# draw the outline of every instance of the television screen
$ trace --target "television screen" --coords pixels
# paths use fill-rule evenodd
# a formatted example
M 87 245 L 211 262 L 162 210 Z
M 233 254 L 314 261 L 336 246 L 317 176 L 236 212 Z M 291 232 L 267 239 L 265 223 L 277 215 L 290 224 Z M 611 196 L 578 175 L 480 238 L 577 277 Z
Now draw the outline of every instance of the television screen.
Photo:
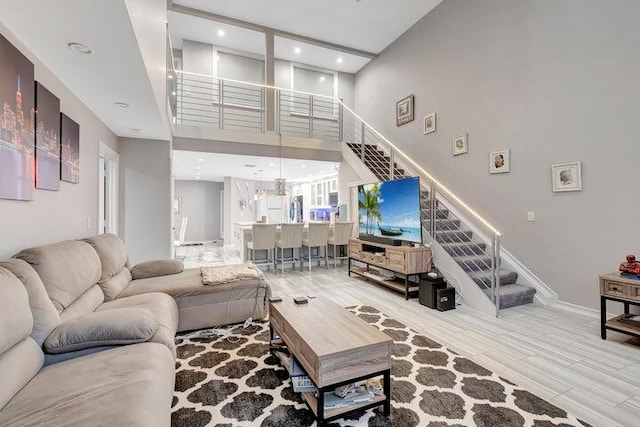
M 360 235 L 372 235 L 413 242 L 422 243 L 422 231 L 420 219 L 420 185 L 418 176 L 404 179 L 363 185 L 358 186 L 359 228 Z

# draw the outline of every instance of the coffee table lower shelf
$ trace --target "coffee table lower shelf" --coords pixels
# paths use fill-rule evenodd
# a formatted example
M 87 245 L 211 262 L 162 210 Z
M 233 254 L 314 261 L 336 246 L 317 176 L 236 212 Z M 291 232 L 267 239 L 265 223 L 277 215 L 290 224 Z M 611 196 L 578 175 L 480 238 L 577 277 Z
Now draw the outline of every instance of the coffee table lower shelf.
M 334 419 L 341 418 L 348 414 L 356 411 L 369 409 L 380 405 L 384 405 L 383 415 L 388 416 L 390 413 L 390 370 L 387 370 L 337 383 L 318 389 L 318 397 L 312 392 L 305 392 L 301 393 L 303 399 L 307 405 L 316 417 L 318 426 L 324 425 L 325 423 Z M 333 391 L 336 387 L 376 377 L 383 376 L 383 384 L 384 394 L 374 396 L 368 401 L 342 407 L 332 408 L 328 408 L 324 407 L 324 393 Z
M 319 389 L 318 394 L 324 396 L 324 393 L 331 392 L 337 387 L 351 383 L 380 376 L 383 377 L 384 394 L 373 396 L 371 400 L 359 403 L 333 408 L 324 408 L 324 401 L 322 406 L 319 406 L 319 398 L 315 396 L 315 392 L 301 392 L 303 400 L 314 414 L 320 427 L 326 422 L 335 419 L 343 417 L 347 414 L 355 411 L 368 409 L 382 404 L 385 406 L 384 411 L 384 415 L 390 415 L 390 369 L 376 373 L 334 384 Z M 278 359 L 283 367 L 291 374 L 290 370 L 291 356 L 287 356 L 280 351 L 272 348 L 271 353 Z M 281 344 L 281 342 L 276 343 L 272 341 L 272 347 L 275 344 Z M 319 411 L 318 407 L 323 407 L 323 411 Z

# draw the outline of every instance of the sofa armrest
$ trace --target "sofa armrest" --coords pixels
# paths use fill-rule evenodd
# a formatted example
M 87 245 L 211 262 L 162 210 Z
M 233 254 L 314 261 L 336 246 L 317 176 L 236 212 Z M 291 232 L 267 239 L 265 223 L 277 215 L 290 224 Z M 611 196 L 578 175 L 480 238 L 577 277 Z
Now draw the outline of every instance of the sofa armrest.
M 184 269 L 184 265 L 181 261 L 171 260 L 158 260 L 154 261 L 143 262 L 136 265 L 131 269 L 132 280 L 157 277 L 181 273 Z
M 71 319 L 57 326 L 43 343 L 47 353 L 56 354 L 71 352 L 95 347 L 130 344 L 149 341 L 159 327 L 157 319 L 147 310 L 139 308 L 120 308 L 96 312 Z

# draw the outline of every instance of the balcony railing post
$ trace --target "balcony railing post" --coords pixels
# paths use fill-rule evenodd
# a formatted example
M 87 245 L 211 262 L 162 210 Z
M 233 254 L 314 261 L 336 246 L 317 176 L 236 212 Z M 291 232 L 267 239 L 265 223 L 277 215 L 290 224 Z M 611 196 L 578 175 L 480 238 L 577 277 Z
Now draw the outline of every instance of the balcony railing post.
M 429 192 L 429 218 L 430 228 L 429 233 L 430 231 L 431 237 L 435 240 L 436 238 L 436 217 L 437 219 L 436 211 L 437 207 L 436 198 L 436 184 L 433 182 L 431 182 Z
M 275 100 L 274 104 L 275 112 L 274 110 L 275 116 L 274 118 L 275 122 L 275 129 L 276 134 L 280 134 L 281 124 L 281 110 L 282 112 L 281 103 L 281 93 L 278 89 L 275 92 Z
M 219 103 L 218 108 L 219 128 L 222 129 L 224 128 L 223 122 L 224 118 L 224 112 L 223 108 L 224 102 L 224 81 L 222 80 L 218 80 L 218 101 Z
M 309 96 L 309 106 L 308 110 L 309 116 L 309 138 L 313 138 L 313 112 L 314 114 L 313 108 L 314 98 L 311 94 L 311 96 Z
M 260 131 L 261 133 L 265 133 L 265 111 L 266 113 L 265 106 L 266 90 L 263 86 L 263 88 L 261 88 L 260 111 Z
M 393 180 L 394 178 L 394 149 L 392 146 L 390 149 L 390 170 L 389 172 L 390 176 L 390 180 Z
M 493 242 L 493 247 L 492 268 L 493 272 L 492 276 L 493 280 L 494 296 L 494 301 L 496 313 L 496 317 L 499 317 L 500 309 L 500 267 L 501 263 L 500 246 L 500 236 L 494 233 Z
M 344 124 L 344 111 L 342 102 L 341 98 L 338 107 L 338 117 L 339 137 L 339 142 L 343 142 L 344 140 L 344 132 L 343 128 Z
M 365 136 L 366 126 L 364 122 L 362 122 L 361 125 L 361 151 L 360 158 L 361 156 L 361 161 L 366 164 L 365 161 Z

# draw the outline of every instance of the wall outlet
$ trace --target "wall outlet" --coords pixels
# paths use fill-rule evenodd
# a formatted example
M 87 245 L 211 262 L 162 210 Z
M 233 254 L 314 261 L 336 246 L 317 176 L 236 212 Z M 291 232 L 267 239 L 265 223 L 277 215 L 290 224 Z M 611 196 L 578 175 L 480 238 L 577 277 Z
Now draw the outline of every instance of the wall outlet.
M 527 219 L 529 222 L 533 222 L 535 219 L 535 212 L 531 211 L 530 210 L 527 214 Z

